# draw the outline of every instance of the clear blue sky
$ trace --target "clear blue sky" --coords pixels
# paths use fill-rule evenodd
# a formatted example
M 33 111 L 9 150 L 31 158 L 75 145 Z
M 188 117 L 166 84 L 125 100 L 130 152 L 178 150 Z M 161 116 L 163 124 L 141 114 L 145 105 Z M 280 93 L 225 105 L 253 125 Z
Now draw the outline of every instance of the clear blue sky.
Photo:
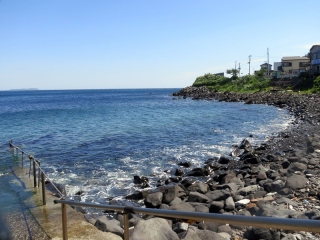
M 132 1 L 86 0 L 0 0 L 0 90 L 23 88 L 56 89 L 99 89 L 122 88 L 179 88 L 190 86 L 198 76 L 208 73 L 224 72 L 240 62 L 242 74 L 248 74 L 248 56 L 252 54 L 251 63 L 251 71 L 259 69 L 261 64 L 267 61 L 267 47 L 270 53 L 270 63 L 281 61 L 282 56 L 304 56 L 314 44 L 320 44 L 320 37 L 318 13 L 319 0 L 264 1 L 250 0 L 237 1 L 231 0 L 218 1 L 201 0 L 197 1 L 181 0 L 163 0 L 159 1 L 139 0 Z

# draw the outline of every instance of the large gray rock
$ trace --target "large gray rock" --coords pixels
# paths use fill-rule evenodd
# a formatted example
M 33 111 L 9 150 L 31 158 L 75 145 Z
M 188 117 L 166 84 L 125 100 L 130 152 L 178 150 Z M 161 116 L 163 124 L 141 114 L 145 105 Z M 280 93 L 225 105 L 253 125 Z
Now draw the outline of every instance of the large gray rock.
M 230 183 L 216 186 L 218 187 L 216 188 L 219 190 L 226 189 L 230 189 L 228 190 L 232 193 L 235 193 L 239 188 L 240 187 L 239 184 L 237 184 L 233 182 Z
M 299 162 L 294 162 L 296 163 L 291 163 L 287 169 L 287 170 L 289 173 L 293 173 L 297 171 L 299 172 L 303 172 L 307 169 L 307 165 L 303 163 Z
M 197 182 L 193 184 L 189 187 L 188 187 L 187 191 L 188 190 L 192 192 L 198 192 L 204 194 L 208 192 L 208 185 L 204 183 L 200 182 Z
M 231 196 L 229 197 L 225 200 L 225 205 L 224 209 L 227 211 L 233 211 L 235 208 L 235 203 L 232 197 Z
M 177 184 L 173 185 L 167 186 L 163 188 L 161 188 L 161 190 L 163 193 L 163 200 L 162 198 L 163 203 L 169 204 L 171 202 L 177 197 L 185 197 L 186 195 L 185 191 Z
M 145 204 L 147 208 L 156 208 L 160 207 L 161 203 L 162 203 L 163 193 L 161 192 L 155 192 L 157 193 L 152 193 L 148 195 L 145 199 Z
M 280 206 L 265 205 L 261 207 L 260 207 L 256 214 L 258 216 L 275 217 L 283 218 L 287 218 L 290 216 L 294 216 L 298 214 L 298 212 L 293 210 L 289 210 L 284 208 Z
M 244 187 L 239 189 L 236 194 L 244 196 L 251 194 L 257 191 L 258 189 L 259 191 L 259 186 L 257 185 L 249 185 L 251 186 Z
M 206 203 L 211 201 L 210 198 L 205 195 L 198 192 L 191 192 L 189 193 L 188 202 L 193 202 Z
M 144 221 L 140 221 L 135 227 L 131 237 L 129 238 L 132 240 L 151 240 L 149 239 L 156 240 L 179 240 L 179 238 L 177 234 L 173 231 L 168 223 L 165 219 L 159 218 L 154 218 Z
M 96 220 L 95 225 L 98 229 L 105 232 L 109 232 L 113 233 L 122 237 L 124 232 L 122 228 L 120 227 L 120 223 L 118 220 L 114 219 L 110 220 L 105 216 L 101 216 Z
M 179 204 L 171 205 L 169 208 L 169 210 L 187 211 L 194 212 L 195 210 L 195 208 L 193 206 L 186 202 L 183 202 Z
M 213 201 L 225 200 L 226 199 L 230 196 L 231 196 L 230 192 L 226 190 L 214 190 L 216 191 L 211 191 L 205 194 L 205 195 Z
M 286 181 L 285 187 L 289 188 L 293 190 L 301 189 L 302 188 L 306 187 L 308 180 L 308 179 L 301 175 L 293 174 L 287 178 L 287 183 Z

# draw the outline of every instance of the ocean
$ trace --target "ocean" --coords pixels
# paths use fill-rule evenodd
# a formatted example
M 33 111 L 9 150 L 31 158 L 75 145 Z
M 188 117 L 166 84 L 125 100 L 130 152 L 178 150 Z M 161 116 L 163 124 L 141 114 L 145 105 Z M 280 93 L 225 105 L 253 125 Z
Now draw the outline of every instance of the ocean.
M 19 163 L 9 150 L 9 141 L 13 140 L 14 144 L 41 161 L 41 165 L 52 181 L 65 184 L 70 199 L 77 191 L 84 191 L 80 201 L 95 203 L 105 203 L 112 197 L 124 197 L 137 189 L 133 182 L 133 175 L 145 176 L 149 178 L 151 187 L 155 186 L 157 180 L 167 178 L 172 175 L 165 170 L 175 170 L 179 161 L 190 161 L 193 167 L 200 167 L 209 158 L 230 153 L 233 144 L 239 144 L 245 137 L 252 143 L 257 145 L 266 140 L 273 134 L 285 130 L 293 120 L 287 110 L 265 105 L 247 105 L 243 103 L 231 103 L 214 101 L 196 100 L 173 97 L 172 93 L 181 89 L 117 89 L 111 90 L 0 91 L 0 176 L 7 174 L 10 166 L 18 167 Z

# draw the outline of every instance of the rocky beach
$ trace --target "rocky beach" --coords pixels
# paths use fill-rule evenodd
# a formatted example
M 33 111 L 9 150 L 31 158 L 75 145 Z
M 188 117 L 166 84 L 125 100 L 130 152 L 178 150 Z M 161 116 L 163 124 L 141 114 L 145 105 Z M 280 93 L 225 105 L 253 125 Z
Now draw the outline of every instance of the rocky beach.
M 196 100 L 223 101 L 228 102 L 243 102 L 247 104 L 266 104 L 286 109 L 294 116 L 294 120 L 287 130 L 271 136 L 268 141 L 258 146 L 252 145 L 249 136 L 238 144 L 230 147 L 230 154 L 215 158 L 211 158 L 204 162 L 202 168 L 193 168 L 191 163 L 186 161 L 179 162 L 177 168 L 168 170 L 168 178 L 164 180 L 159 180 L 156 188 L 149 189 L 148 176 L 135 176 L 134 182 L 142 190 L 126 197 L 126 202 L 113 199 L 108 202 L 113 205 L 140 206 L 163 209 L 197 212 L 270 217 L 320 220 L 320 181 L 319 177 L 320 149 L 320 135 L 318 135 L 320 127 L 320 95 L 303 95 L 284 92 L 232 93 L 211 92 L 207 87 L 187 87 L 178 92 L 173 93 L 174 99 L 189 98 Z M 297 239 L 320 239 L 320 235 L 307 232 L 297 232 L 273 229 L 261 229 L 248 226 L 244 227 L 208 222 L 182 221 L 178 219 L 166 219 L 149 216 L 142 216 L 134 213 L 130 214 L 131 239 L 141 240 L 146 239 L 222 239 L 277 239 L 282 240 Z M 85 214 L 87 220 L 101 230 L 123 236 L 123 218 L 121 214 L 109 213 L 101 216 Z

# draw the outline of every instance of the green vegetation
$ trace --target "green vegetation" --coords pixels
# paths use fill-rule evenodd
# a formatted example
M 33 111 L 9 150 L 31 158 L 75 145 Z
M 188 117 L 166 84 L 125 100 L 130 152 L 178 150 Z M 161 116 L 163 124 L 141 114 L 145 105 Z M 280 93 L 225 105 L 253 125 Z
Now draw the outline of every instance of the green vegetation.
M 266 78 L 264 70 L 259 71 L 254 75 L 249 75 L 238 77 L 238 70 L 234 69 L 230 69 L 226 72 L 233 75 L 230 78 L 213 74 L 208 73 L 203 76 L 198 77 L 193 84 L 194 87 L 207 86 L 215 91 L 224 92 L 228 91 L 231 92 L 251 92 L 268 90 L 270 88 L 269 84 L 270 80 Z
M 276 88 L 280 88 L 276 84 L 271 84 L 272 82 L 275 83 L 280 80 L 272 80 L 266 76 L 266 69 L 257 70 L 254 75 L 247 75 L 239 77 L 238 75 L 239 73 L 237 69 L 229 69 L 225 72 L 233 76 L 229 77 L 225 77 L 217 74 L 208 73 L 202 76 L 196 78 L 195 82 L 192 85 L 196 87 L 205 86 L 215 91 L 222 92 L 250 92 L 265 91 L 269 91 Z M 287 90 L 300 91 L 303 93 L 313 93 L 320 92 L 320 75 L 315 80 L 308 72 L 304 72 L 299 75 L 300 82 L 293 86 L 289 85 L 282 88 L 282 90 Z

